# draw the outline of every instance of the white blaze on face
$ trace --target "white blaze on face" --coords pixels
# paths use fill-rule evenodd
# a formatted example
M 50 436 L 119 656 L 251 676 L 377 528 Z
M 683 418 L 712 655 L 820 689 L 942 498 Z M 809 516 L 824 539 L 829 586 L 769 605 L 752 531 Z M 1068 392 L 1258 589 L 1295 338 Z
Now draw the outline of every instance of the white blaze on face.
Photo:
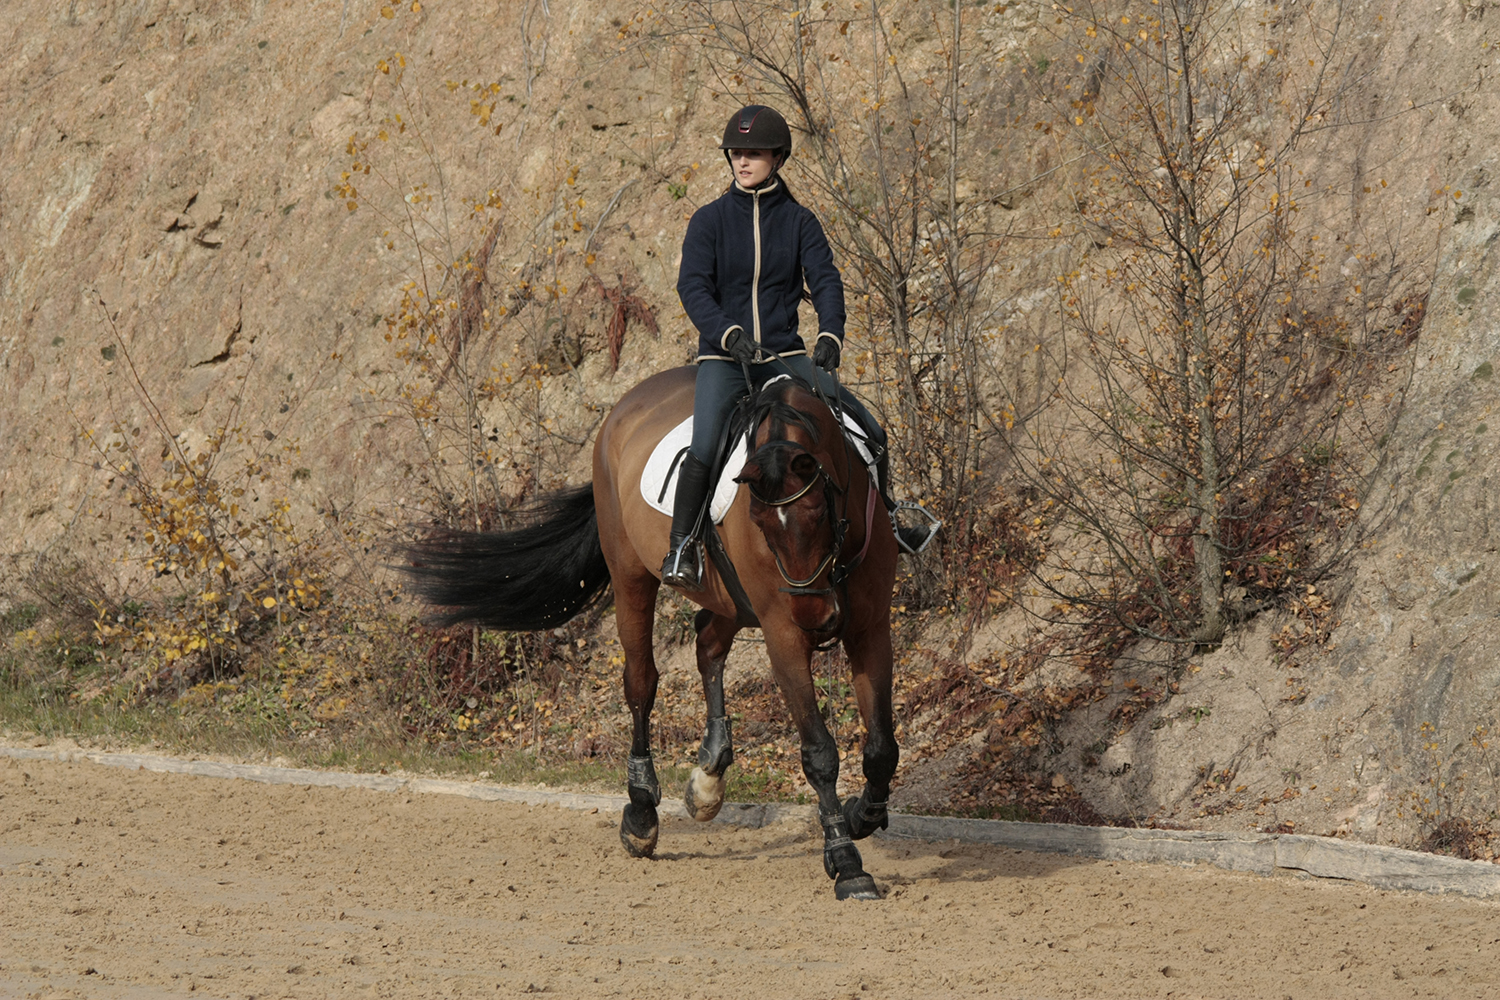
M 784 531 L 788 528 L 787 516 L 785 507 L 777 507 L 777 515 L 781 526 Z

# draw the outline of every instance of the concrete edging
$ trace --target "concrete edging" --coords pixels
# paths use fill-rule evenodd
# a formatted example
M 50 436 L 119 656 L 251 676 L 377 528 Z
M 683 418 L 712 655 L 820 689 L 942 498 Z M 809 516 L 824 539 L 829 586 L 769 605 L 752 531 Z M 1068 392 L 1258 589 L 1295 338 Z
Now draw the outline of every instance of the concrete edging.
M 1285 872 L 1365 883 L 1379 888 L 1452 893 L 1481 898 L 1500 897 L 1500 865 L 1317 836 L 1114 828 L 908 815 L 892 812 L 890 827 L 882 836 L 901 839 L 948 840 L 1107 860 L 1186 864 L 1206 863 L 1225 869 L 1269 875 Z M 450 794 L 478 800 L 579 809 L 615 810 L 624 807 L 625 796 L 558 792 L 465 781 L 187 760 L 154 755 L 0 747 L 0 757 L 61 762 L 88 762 L 104 766 L 281 784 L 426 794 Z M 814 822 L 815 808 L 807 805 L 726 803 L 714 822 L 757 828 L 785 821 Z M 669 798 L 659 808 L 667 815 L 686 819 L 683 803 Z

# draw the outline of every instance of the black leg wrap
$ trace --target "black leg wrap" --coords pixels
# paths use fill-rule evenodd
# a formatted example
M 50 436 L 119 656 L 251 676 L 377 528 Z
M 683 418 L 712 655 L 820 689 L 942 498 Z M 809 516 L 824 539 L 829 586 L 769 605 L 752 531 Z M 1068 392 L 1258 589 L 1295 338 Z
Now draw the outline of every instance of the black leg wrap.
M 860 796 L 847 799 L 842 806 L 842 815 L 847 825 L 850 837 L 855 840 L 867 838 L 877 830 L 887 829 L 890 823 L 887 802 L 868 802 L 868 788 Z
M 628 793 L 630 800 L 623 812 L 620 833 L 621 842 L 632 857 L 650 857 L 654 852 L 659 834 L 659 822 L 656 807 L 661 801 L 661 792 L 651 755 L 637 756 L 633 754 L 627 758 Z
M 632 754 L 627 758 L 627 771 L 628 793 L 632 803 L 653 808 L 661 803 L 661 792 L 654 766 L 653 758 L 649 755 L 639 756 Z
M 708 719 L 705 736 L 698 752 L 697 765 L 710 775 L 716 776 L 723 775 L 734 759 L 730 721 L 726 715 Z
M 824 852 L 825 872 L 831 880 L 837 878 L 842 874 L 862 871 L 862 859 L 849 834 L 848 828 L 841 814 L 830 815 L 820 815 L 825 837 Z
M 880 895 L 872 877 L 862 869 L 862 859 L 849 834 L 848 826 L 841 814 L 819 815 L 825 833 L 824 856 L 825 871 L 828 877 L 835 880 L 836 899 L 879 899 Z

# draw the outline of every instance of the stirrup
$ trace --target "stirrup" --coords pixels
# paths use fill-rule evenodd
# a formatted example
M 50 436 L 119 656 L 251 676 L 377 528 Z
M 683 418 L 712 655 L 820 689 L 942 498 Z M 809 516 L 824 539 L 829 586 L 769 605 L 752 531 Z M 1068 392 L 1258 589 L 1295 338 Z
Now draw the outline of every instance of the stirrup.
M 702 589 L 704 569 L 704 555 L 702 543 L 691 537 L 684 540 L 680 546 L 670 549 L 662 567 L 661 581 L 665 585 L 687 591 L 696 591 Z
M 900 501 L 896 505 L 891 517 L 899 548 L 908 555 L 917 555 L 926 550 L 942 526 L 942 521 L 920 504 L 912 501 Z M 902 510 L 915 511 L 925 518 L 927 523 L 904 527 L 896 524 L 895 516 Z

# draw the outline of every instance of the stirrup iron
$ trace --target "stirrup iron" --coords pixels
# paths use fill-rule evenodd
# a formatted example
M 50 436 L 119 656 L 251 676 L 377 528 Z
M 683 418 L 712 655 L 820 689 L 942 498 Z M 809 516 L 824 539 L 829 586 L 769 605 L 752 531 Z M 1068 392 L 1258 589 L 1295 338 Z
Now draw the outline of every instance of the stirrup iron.
M 896 540 L 901 551 L 909 555 L 919 555 L 927 549 L 942 526 L 942 521 L 919 503 L 911 501 L 901 501 L 896 503 L 891 515 Z M 915 511 L 923 517 L 927 523 L 904 528 L 896 522 L 896 515 L 903 510 Z M 918 536 L 917 532 L 925 530 L 925 534 Z
M 703 544 L 696 536 L 689 536 L 680 546 L 670 550 L 664 563 L 661 580 L 664 585 L 687 591 L 697 591 L 702 589 L 706 554 Z

